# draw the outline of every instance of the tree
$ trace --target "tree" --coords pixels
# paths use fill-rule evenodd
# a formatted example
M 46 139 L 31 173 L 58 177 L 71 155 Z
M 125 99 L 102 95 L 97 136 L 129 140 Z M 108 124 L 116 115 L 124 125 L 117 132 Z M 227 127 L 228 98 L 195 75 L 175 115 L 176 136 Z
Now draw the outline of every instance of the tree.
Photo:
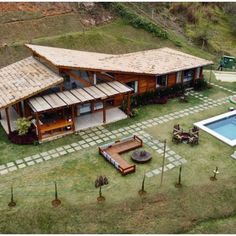
M 16 202 L 14 200 L 13 187 L 12 185 L 11 187 L 11 199 L 8 205 L 10 207 L 15 207 L 16 206 Z
M 108 185 L 108 181 L 107 177 L 103 176 L 100 176 L 96 179 L 95 183 L 95 187 L 98 188 L 99 188 L 99 197 L 96 199 L 99 201 L 104 201 L 105 199 L 104 195 L 103 197 L 102 194 L 102 186 L 107 185 Z
M 57 184 L 58 183 L 54 182 L 55 190 L 55 198 L 52 202 L 52 204 L 54 207 L 58 207 L 61 203 L 61 201 L 62 200 L 58 199 L 58 195 Z
M 17 130 L 19 135 L 22 136 L 28 133 L 29 129 L 31 125 L 31 120 L 30 122 L 29 118 L 22 117 L 24 118 L 18 118 L 16 121 Z
M 143 195 L 147 193 L 145 190 L 145 179 L 146 175 L 144 174 L 142 182 L 142 186 L 140 191 L 139 189 L 139 195 Z
M 181 184 L 182 176 L 182 164 L 179 169 L 179 174 L 178 181 L 175 185 L 177 188 L 182 187 L 182 182 Z

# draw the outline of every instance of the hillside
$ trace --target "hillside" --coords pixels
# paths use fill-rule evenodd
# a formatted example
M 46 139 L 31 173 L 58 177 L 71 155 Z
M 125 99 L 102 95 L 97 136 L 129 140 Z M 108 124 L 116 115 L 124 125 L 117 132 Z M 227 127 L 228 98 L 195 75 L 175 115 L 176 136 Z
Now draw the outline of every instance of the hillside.
M 236 38 L 234 32 L 233 10 L 236 5 L 232 3 L 230 7 L 226 4 L 217 4 L 211 3 L 207 4 L 193 3 L 195 4 L 181 3 L 0 3 L 0 32 L 1 36 L 0 43 L 1 47 L 0 66 L 4 66 L 27 56 L 30 53 L 22 46 L 27 42 L 68 48 L 103 52 L 110 53 L 122 53 L 168 46 L 187 52 L 213 60 L 217 62 L 222 53 L 236 55 Z M 154 32 L 166 33 L 167 37 L 164 37 L 160 34 Z

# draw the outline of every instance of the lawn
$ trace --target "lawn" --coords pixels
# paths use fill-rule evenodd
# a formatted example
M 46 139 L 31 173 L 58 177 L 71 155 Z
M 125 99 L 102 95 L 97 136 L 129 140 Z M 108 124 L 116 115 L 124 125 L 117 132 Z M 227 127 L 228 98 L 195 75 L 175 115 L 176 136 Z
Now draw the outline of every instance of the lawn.
M 0 187 L 0 210 L 1 214 L 0 233 L 187 233 L 215 233 L 219 232 L 230 233 L 236 232 L 235 221 L 236 213 L 235 184 L 236 178 L 235 174 L 236 168 L 235 161 L 230 157 L 234 149 L 216 139 L 203 131 L 200 132 L 200 142 L 198 146 L 192 147 L 186 144 L 177 145 L 171 142 L 171 136 L 173 125 L 178 123 L 186 130 L 190 129 L 195 122 L 227 111 L 228 104 L 197 113 L 144 130 L 157 139 L 166 139 L 169 147 L 188 161 L 183 165 L 182 176 L 183 187 L 178 189 L 174 186 L 178 177 L 178 167 L 164 173 L 164 184 L 160 188 L 160 175 L 146 179 L 145 184 L 147 195 L 141 198 L 138 194 L 144 173 L 161 166 L 162 157 L 149 147 L 144 146 L 145 150 L 150 151 L 153 156 L 152 162 L 142 165 L 138 165 L 135 173 L 123 177 L 111 164 L 105 161 L 103 157 L 99 155 L 97 147 L 86 149 L 1 176 Z M 202 101 L 191 97 L 189 103 L 180 103 L 175 99 L 171 100 L 165 105 L 151 105 L 140 108 L 139 115 L 135 118 L 118 122 L 107 126 L 110 130 L 143 120 L 156 117 L 194 105 L 198 104 Z M 6 138 L 1 138 L 1 148 L 4 158 L 18 158 L 41 150 L 45 150 L 76 141 L 80 136 L 72 135 L 52 142 L 37 146 L 22 147 L 9 144 Z M 99 191 L 94 186 L 94 181 L 100 175 L 106 175 L 109 180 L 109 185 L 103 188 L 103 193 L 106 198 L 104 203 L 98 204 L 96 200 Z M 54 181 L 57 181 L 59 197 L 63 205 L 55 209 L 50 205 L 54 197 Z M 14 196 L 18 206 L 11 210 L 7 205 L 10 199 L 10 185 L 14 185 Z M 213 170 L 217 165 L 220 171 L 217 181 L 213 182 L 209 179 Z M 122 155 L 130 163 L 130 152 Z M 220 90 L 213 88 L 209 96 L 212 96 Z
M 216 84 L 232 90 L 236 91 L 236 82 L 230 83 L 232 82 L 224 82 L 217 80 L 213 72 L 211 74 L 210 70 L 205 70 L 204 73 L 205 78 L 209 81 Z
M 3 129 L 0 126 L 0 146 L 1 152 L 0 161 L 0 165 L 8 162 L 13 161 L 42 152 L 61 146 L 73 143 L 73 142 L 77 142 L 81 139 L 80 135 L 69 135 L 60 139 L 35 146 L 34 145 L 22 146 L 12 144 L 7 138 Z M 181 103 L 176 99 L 170 99 L 167 104 L 163 105 L 149 105 L 143 106 L 138 109 L 139 111 L 137 116 L 131 119 L 127 119 L 123 120 L 110 124 L 104 125 L 108 130 L 112 130 L 123 127 L 133 124 L 133 123 L 160 116 L 176 111 L 190 107 L 198 104 L 202 102 L 202 101 L 198 99 L 193 97 L 189 97 L 189 103 Z M 212 98 L 217 98 L 229 96 L 228 92 L 223 91 L 216 87 L 214 87 L 201 93 Z
M 202 101 L 198 99 L 193 97 L 189 97 L 188 103 L 184 103 L 180 102 L 178 98 L 168 100 L 167 104 L 157 104 L 141 106 L 138 109 L 138 115 L 131 119 L 126 119 L 119 121 L 115 123 L 109 124 L 105 126 L 107 129 L 112 130 L 130 125 L 136 122 L 142 121 L 167 114 L 171 112 L 173 112 L 193 106 L 198 104 Z
M 227 111 L 227 106 L 222 106 L 199 113 L 193 114 L 189 116 L 182 118 L 177 119 L 169 122 L 163 126 L 155 126 L 157 127 L 145 130 L 149 133 L 154 137 L 160 140 L 167 139 L 167 143 L 172 150 L 184 157 L 187 161 L 185 173 L 187 177 L 185 180 L 185 184 L 190 186 L 194 184 L 199 185 L 199 183 L 204 183 L 208 182 L 208 176 L 212 174 L 212 170 L 218 165 L 221 174 L 223 178 L 229 178 L 235 175 L 236 166 L 234 161 L 230 156 L 235 149 L 225 144 L 214 137 L 203 131 L 200 131 L 200 145 L 192 147 L 186 144 L 176 144 L 172 142 L 172 132 L 174 124 L 180 124 L 181 128 L 187 131 L 193 127 L 193 123 L 211 117 L 215 116 Z
M 42 152 L 47 151 L 54 148 L 65 145 L 70 144 L 74 142 L 78 142 L 82 138 L 78 135 L 74 135 L 76 134 L 69 135 L 63 138 L 48 142 L 38 145 L 17 145 L 13 144 L 9 141 L 5 132 L 2 127 L 1 125 L 0 127 L 0 148 L 1 152 L 0 159 L 0 165 L 5 163 L 19 159 Z

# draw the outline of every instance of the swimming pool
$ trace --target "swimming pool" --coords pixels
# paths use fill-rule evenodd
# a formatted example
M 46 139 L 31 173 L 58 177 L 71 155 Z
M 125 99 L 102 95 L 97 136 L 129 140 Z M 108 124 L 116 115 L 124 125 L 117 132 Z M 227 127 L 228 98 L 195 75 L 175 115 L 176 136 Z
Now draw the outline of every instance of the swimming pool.
M 205 120 L 195 123 L 194 125 L 207 132 L 224 142 L 231 146 L 236 146 L 236 111 L 232 111 Z

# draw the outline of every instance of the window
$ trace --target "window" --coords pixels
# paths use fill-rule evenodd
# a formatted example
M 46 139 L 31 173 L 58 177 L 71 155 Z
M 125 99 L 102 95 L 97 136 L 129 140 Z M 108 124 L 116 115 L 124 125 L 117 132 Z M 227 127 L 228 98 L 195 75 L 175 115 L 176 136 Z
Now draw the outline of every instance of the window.
M 137 93 L 138 91 L 138 81 L 132 81 L 125 84 L 134 90 L 134 93 Z
M 176 83 L 181 83 L 182 81 L 182 71 L 178 71 L 180 72 L 177 72 L 177 76 Z
M 196 79 L 199 79 L 200 78 L 200 74 L 201 68 L 199 66 L 196 70 Z
M 184 82 L 188 82 L 192 80 L 193 80 L 194 76 L 194 69 L 192 69 L 184 71 L 184 75 L 183 82 L 186 83 Z
M 91 104 L 89 103 L 85 103 L 87 104 L 82 104 L 79 106 L 80 112 L 80 114 L 88 113 L 91 112 Z
M 160 87 L 167 86 L 167 75 L 160 75 L 162 76 L 157 76 L 156 81 L 156 87 Z

